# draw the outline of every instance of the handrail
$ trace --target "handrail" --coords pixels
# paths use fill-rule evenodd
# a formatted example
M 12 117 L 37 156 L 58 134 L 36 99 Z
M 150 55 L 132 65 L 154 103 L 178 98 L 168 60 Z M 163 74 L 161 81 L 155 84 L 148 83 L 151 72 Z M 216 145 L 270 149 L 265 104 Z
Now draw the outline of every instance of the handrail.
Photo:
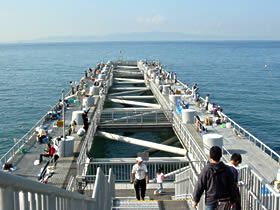
M 0 205 L 0 209 L 20 209 L 20 206 L 25 209 L 29 209 L 31 206 L 31 209 L 46 209 L 47 206 L 53 210 L 59 209 L 58 201 L 63 201 L 69 205 L 72 204 L 76 207 L 80 205 L 82 209 L 89 209 L 89 207 L 92 207 L 95 202 L 93 199 L 87 197 L 77 193 L 67 191 L 63 189 L 33 181 L 28 179 L 17 176 L 7 173 L 0 171 L 0 186 L 1 190 L 0 194 L 2 198 Z M 32 199 L 29 200 L 29 194 Z M 47 201 L 49 203 L 44 203 Z M 42 203 L 44 207 L 42 208 Z
M 2 156 L 0 160 L 4 163 L 9 161 L 24 145 L 26 143 L 31 139 L 34 134 L 35 128 L 41 125 L 44 121 L 47 116 L 49 111 L 44 115 L 44 116 L 40 118 L 30 130 L 22 137 Z M 58 102 L 52 107 L 50 111 L 54 111 L 58 105 L 60 103 Z M 72 92 L 70 91 L 65 95 L 68 95 Z
M 239 132 L 242 131 L 243 133 L 248 135 L 247 139 L 252 142 L 253 142 L 255 146 L 259 147 L 262 151 L 269 155 L 271 158 L 275 160 L 275 157 L 279 165 L 280 163 L 280 155 L 277 153 L 272 149 L 256 137 L 246 130 L 239 125 L 229 117 L 226 114 L 222 113 L 223 117 L 224 117 L 230 121 L 234 128 L 236 128 L 237 127 Z M 246 137 L 245 134 L 244 137 Z M 253 140 L 253 141 L 251 140 L 252 138 Z
M 93 209 L 97 210 L 102 209 L 111 209 L 111 200 L 115 193 L 114 182 L 114 176 L 111 169 L 109 172 L 109 178 L 108 180 L 100 168 L 96 170 L 98 171 L 95 184 L 95 190 L 93 194 L 92 198 L 85 196 L 75 192 L 71 192 L 51 185 L 47 185 L 1 171 L 0 172 L 0 194 L 1 200 L 0 205 L 0 209 L 26 209 L 43 210 L 47 209 L 56 210 L 62 209 L 60 206 L 62 202 L 71 209 Z M 103 202 L 105 198 L 106 202 Z
M 237 128 L 239 132 L 242 132 L 245 138 L 254 143 L 255 146 L 261 149 L 261 151 L 262 151 L 269 155 L 269 156 L 280 164 L 280 155 L 272 149 L 267 145 L 260 140 L 249 132 L 243 128 L 229 117 L 226 114 L 222 113 L 223 117 L 227 118 L 235 129 Z M 165 107 L 166 105 L 166 100 L 162 100 L 163 96 L 162 95 L 158 89 L 152 81 L 149 81 L 149 86 L 150 84 L 151 89 L 156 96 L 159 95 L 158 97 L 160 102 L 164 104 Z M 139 62 L 139 67 L 142 67 L 145 74 L 145 71 L 143 63 Z M 189 88 L 180 81 L 178 79 L 178 82 L 186 88 Z M 201 99 L 204 103 L 205 99 L 201 97 L 200 97 L 200 101 Z
M 135 159 L 133 158 L 125 158 L 120 160 L 116 159 L 106 160 L 101 159 L 101 160 L 96 159 L 95 162 L 83 163 L 90 173 L 91 174 L 95 174 L 97 173 L 97 169 L 99 166 L 106 175 L 109 171 L 109 169 L 113 170 L 114 172 L 115 178 L 117 182 L 126 182 L 130 180 L 130 177 L 133 164 L 135 164 Z M 186 158 L 178 157 L 174 158 L 160 159 L 156 159 L 150 158 L 148 162 L 144 163 L 146 164 L 148 169 L 149 177 L 154 177 L 158 168 L 163 168 L 163 171 L 167 174 L 168 174 L 188 165 Z M 166 180 L 172 180 L 175 178 L 170 175 Z M 84 176 L 85 174 L 76 174 L 79 176 Z
M 87 151 L 89 147 L 91 147 L 92 142 L 97 128 L 97 124 L 100 120 L 100 116 L 105 102 L 106 95 L 108 92 L 113 77 L 112 73 L 110 73 L 107 80 L 104 82 L 107 83 L 104 93 L 99 97 L 99 101 L 97 102 L 97 106 L 93 116 L 91 119 L 93 119 L 91 122 L 90 126 L 86 135 L 85 140 L 82 145 L 79 156 L 78 157 L 76 163 L 77 161 L 77 174 L 80 174 L 80 171 L 83 166 L 83 163 L 85 163 L 87 158 Z

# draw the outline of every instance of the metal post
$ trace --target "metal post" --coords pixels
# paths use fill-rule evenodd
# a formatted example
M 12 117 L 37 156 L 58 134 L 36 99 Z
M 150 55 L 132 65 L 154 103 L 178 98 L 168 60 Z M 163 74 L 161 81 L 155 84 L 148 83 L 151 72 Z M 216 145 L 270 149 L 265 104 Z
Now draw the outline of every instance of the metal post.
M 64 96 L 64 89 L 62 89 L 62 104 L 63 104 L 62 108 L 63 122 L 63 158 L 65 155 L 65 111 Z
M 14 200 L 13 191 L 12 187 L 6 187 L 8 188 L 4 188 L 0 189 L 0 208 L 4 210 L 5 209 L 14 209 Z

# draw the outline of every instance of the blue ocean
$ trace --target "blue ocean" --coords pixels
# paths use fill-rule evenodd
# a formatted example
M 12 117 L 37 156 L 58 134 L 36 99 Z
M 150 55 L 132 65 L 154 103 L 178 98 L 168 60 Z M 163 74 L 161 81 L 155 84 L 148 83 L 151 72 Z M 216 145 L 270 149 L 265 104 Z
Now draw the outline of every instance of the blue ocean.
M 220 41 L 218 42 L 110 42 L 88 43 L 16 44 L 0 44 L 0 51 L 0 155 L 2 155 L 22 136 L 57 102 L 61 95 L 61 90 L 70 88 L 69 81 L 80 79 L 86 69 L 95 65 L 96 63 L 119 59 L 148 59 L 160 60 L 166 70 L 176 72 L 180 80 L 188 84 L 198 83 L 200 96 L 210 95 L 210 101 L 220 105 L 226 114 L 258 138 L 275 150 L 280 154 L 280 104 L 280 42 L 268 41 Z

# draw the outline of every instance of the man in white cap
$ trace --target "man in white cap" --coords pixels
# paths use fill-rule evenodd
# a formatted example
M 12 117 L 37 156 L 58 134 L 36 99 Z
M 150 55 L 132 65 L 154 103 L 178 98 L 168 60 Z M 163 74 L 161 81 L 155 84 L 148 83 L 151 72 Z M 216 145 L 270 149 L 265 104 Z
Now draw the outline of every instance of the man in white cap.
M 146 189 L 146 185 L 147 185 L 149 181 L 148 174 L 147 166 L 143 163 L 143 159 L 141 157 L 137 157 L 136 159 L 136 163 L 133 166 L 131 174 L 131 183 L 133 183 L 136 194 L 137 201 L 138 200 L 140 200 L 140 191 L 141 193 L 141 199 L 144 200 Z

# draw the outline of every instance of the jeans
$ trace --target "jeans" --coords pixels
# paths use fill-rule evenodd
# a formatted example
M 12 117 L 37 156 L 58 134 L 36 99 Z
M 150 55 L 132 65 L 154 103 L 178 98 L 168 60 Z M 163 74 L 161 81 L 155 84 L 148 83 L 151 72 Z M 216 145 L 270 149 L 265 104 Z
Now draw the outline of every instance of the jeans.
M 217 206 L 217 203 L 212 203 L 214 204 L 205 205 L 205 210 L 215 210 Z

